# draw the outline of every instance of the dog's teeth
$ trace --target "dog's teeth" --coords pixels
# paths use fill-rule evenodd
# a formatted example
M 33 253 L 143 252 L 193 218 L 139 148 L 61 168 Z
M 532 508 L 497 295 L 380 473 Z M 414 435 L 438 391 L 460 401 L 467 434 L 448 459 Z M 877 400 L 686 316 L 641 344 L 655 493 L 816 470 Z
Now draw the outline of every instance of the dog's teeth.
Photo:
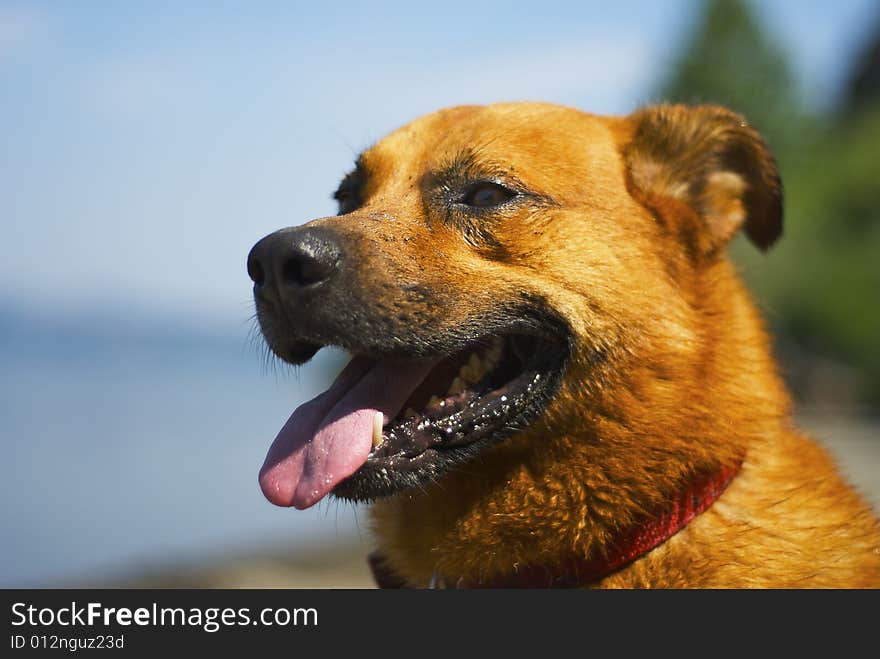
M 479 381 L 485 374 L 487 369 L 484 363 L 476 353 L 472 353 L 467 364 L 461 367 L 459 373 L 459 377 L 466 382 L 471 383 Z
M 439 406 L 440 402 L 441 402 L 439 398 L 435 395 L 429 399 L 428 403 L 428 407 Z
M 458 376 L 459 378 L 468 383 L 477 382 L 482 376 L 482 368 L 475 368 L 469 363 L 461 367 Z
M 405 410 L 404 414 L 404 418 L 407 419 L 414 418 L 418 416 L 418 414 L 413 408 L 409 407 Z
M 492 346 L 487 353 L 483 361 L 490 367 L 495 365 L 499 360 L 502 354 L 502 345 L 498 342 L 494 342 Z
M 449 388 L 448 393 L 451 395 L 456 395 L 462 392 L 465 387 L 464 383 L 460 377 L 456 377 L 452 382 Z
M 382 445 L 383 441 L 382 431 L 384 418 L 383 413 L 378 411 L 374 413 L 373 421 L 372 442 L 372 446 L 374 450 L 379 448 Z

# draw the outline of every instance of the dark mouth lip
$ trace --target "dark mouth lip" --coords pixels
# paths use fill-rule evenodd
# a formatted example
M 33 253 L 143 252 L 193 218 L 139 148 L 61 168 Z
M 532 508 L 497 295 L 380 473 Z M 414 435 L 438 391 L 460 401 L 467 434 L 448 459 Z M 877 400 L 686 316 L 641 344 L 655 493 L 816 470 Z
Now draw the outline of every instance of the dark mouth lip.
M 467 461 L 483 450 L 526 428 L 540 416 L 557 390 L 563 376 L 568 354 L 567 342 L 557 337 L 532 334 L 504 333 L 483 337 L 443 359 L 435 370 L 463 364 L 481 376 L 462 383 L 466 385 L 462 391 L 435 398 L 433 402 L 416 410 L 404 410 L 383 427 L 381 444 L 376 444 L 365 462 L 357 471 L 334 488 L 333 494 L 340 498 L 357 501 L 371 501 L 433 480 L 450 468 Z M 471 361 L 473 354 L 480 356 L 480 365 Z

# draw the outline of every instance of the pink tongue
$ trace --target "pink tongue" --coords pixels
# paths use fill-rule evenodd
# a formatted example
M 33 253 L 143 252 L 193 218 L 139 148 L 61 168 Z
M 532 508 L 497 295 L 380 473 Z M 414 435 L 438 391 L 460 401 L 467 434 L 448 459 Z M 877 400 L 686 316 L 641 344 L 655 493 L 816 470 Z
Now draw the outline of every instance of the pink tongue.
M 328 390 L 297 408 L 274 440 L 262 467 L 259 479 L 262 490 L 269 501 L 280 506 L 294 506 L 299 509 L 308 508 L 328 494 L 335 485 L 352 474 L 366 461 L 372 446 L 373 417 L 377 411 L 383 413 L 385 423 L 396 416 L 408 398 L 437 362 L 413 362 L 374 361 L 356 356 L 346 367 Z

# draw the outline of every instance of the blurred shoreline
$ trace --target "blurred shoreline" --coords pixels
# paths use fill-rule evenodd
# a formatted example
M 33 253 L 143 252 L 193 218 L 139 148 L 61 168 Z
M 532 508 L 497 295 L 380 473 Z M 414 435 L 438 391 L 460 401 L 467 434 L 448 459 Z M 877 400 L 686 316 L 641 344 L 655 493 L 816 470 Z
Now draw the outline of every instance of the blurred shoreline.
M 222 557 L 200 560 L 196 557 L 170 562 L 156 562 L 150 565 L 134 568 L 126 574 L 70 582 L 70 588 L 158 588 L 162 589 L 241 588 L 304 588 L 369 589 L 375 587 L 367 563 L 367 556 L 371 549 L 370 543 L 353 536 L 348 542 L 336 542 L 295 550 L 278 543 Z

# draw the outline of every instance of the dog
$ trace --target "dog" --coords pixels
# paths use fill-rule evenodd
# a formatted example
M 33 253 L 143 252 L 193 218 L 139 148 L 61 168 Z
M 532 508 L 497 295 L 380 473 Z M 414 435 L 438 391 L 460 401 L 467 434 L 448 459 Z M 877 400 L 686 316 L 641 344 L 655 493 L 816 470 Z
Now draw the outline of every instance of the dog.
M 364 152 L 335 192 L 340 214 L 278 231 L 255 243 L 247 260 L 260 327 L 270 349 L 283 361 L 302 365 L 323 346 L 339 346 L 354 357 L 328 390 L 296 409 L 271 446 L 258 479 L 266 497 L 275 504 L 306 509 L 328 495 L 369 503 L 377 550 L 369 560 L 382 587 L 847 588 L 880 587 L 880 527 L 872 509 L 841 476 L 826 451 L 792 426 L 792 402 L 771 355 L 768 334 L 724 248 L 739 231 L 764 251 L 782 234 L 783 191 L 777 167 L 761 136 L 740 115 L 718 106 L 653 105 L 623 117 L 605 117 L 544 103 L 511 103 L 443 109 L 400 128 Z

